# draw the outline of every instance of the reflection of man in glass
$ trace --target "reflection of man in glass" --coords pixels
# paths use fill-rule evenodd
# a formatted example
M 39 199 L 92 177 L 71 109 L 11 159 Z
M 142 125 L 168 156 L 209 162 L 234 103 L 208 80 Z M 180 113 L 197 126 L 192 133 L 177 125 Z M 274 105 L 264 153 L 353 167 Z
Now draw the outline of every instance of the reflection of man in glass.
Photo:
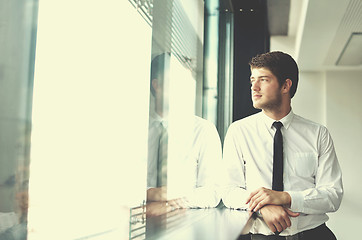
M 169 57 L 166 53 L 158 56 L 152 61 L 151 70 L 151 84 L 150 88 L 152 96 L 154 97 L 154 101 L 151 101 L 150 106 L 149 132 L 148 145 L 148 155 L 147 196 L 148 201 L 166 201 L 167 179 L 167 161 L 168 139 L 167 127 L 168 123 L 168 79 Z
M 150 104 L 149 138 L 148 155 L 147 196 L 147 202 L 163 201 L 175 208 L 194 207 L 215 207 L 220 201 L 216 188 L 217 180 L 217 166 L 221 160 L 221 145 L 219 137 L 215 127 L 211 122 L 196 116 L 190 116 L 189 121 L 181 126 L 176 127 L 181 129 L 190 130 L 190 136 L 187 142 L 190 143 L 190 147 L 184 152 L 181 159 L 183 162 L 181 178 L 177 180 L 186 185 L 188 191 L 182 192 L 181 198 L 171 200 L 167 198 L 167 166 L 175 160 L 170 158 L 169 144 L 169 138 L 176 136 L 168 136 L 168 129 L 170 124 L 175 124 L 175 122 L 169 122 L 169 102 L 168 87 L 170 83 L 169 74 L 171 54 L 161 54 L 154 58 L 151 65 L 151 91 L 153 98 Z

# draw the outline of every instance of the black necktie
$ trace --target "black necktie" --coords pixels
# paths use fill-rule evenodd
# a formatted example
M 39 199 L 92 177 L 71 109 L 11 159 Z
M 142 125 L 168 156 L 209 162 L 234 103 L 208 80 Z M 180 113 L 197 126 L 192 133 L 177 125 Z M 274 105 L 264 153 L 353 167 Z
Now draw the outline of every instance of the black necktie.
M 276 129 L 276 132 L 274 136 L 274 145 L 273 166 L 273 174 L 272 189 L 278 191 L 283 191 L 283 137 L 281 131 L 281 127 L 284 125 L 280 122 L 274 122 L 273 125 Z

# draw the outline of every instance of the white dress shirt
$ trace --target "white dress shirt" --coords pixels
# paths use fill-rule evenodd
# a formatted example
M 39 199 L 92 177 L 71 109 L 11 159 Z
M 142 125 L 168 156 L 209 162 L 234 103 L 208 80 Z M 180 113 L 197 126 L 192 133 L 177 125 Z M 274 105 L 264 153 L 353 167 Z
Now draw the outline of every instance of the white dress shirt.
M 209 121 L 193 115 L 190 126 L 180 126 L 184 132 L 188 132 L 187 129 L 191 127 L 190 135 L 185 142 L 185 138 L 178 140 L 172 134 L 172 129 L 169 133 L 169 152 L 168 167 L 177 166 L 181 166 L 175 171 L 168 169 L 169 174 L 175 174 L 172 176 L 167 176 L 168 180 L 176 179 L 178 186 L 181 186 L 176 192 L 187 200 L 188 207 L 193 208 L 198 208 L 215 207 L 221 201 L 221 195 L 219 191 L 220 177 L 219 173 L 222 157 L 222 151 L 221 142 L 218 133 L 214 124 Z M 157 160 L 158 142 L 160 130 L 160 124 L 165 124 L 161 117 L 157 115 L 153 115 L 150 119 L 149 128 L 148 168 L 147 185 L 148 188 L 156 187 L 157 171 Z M 168 192 L 175 192 L 175 186 L 168 183 Z M 175 161 L 181 161 L 180 165 L 176 165 Z M 171 156 L 177 155 L 177 160 Z M 173 124 L 170 121 L 168 125 Z M 177 151 L 176 154 L 171 151 Z
M 339 208 L 343 194 L 342 177 L 341 171 L 330 134 L 325 127 L 296 115 L 291 111 L 287 116 L 280 120 L 283 124 L 282 128 L 284 159 L 284 190 L 291 195 L 291 211 L 302 213 L 299 217 L 291 218 L 292 226 L 284 230 L 280 235 L 283 236 L 292 235 L 305 230 L 315 228 L 329 219 L 326 213 L 335 211 Z M 273 139 L 276 129 L 271 125 L 275 121 L 261 112 L 235 122 L 229 127 L 224 144 L 223 160 L 226 167 L 225 186 L 222 198 L 225 205 L 230 208 L 243 209 L 248 207 L 244 202 L 251 192 L 261 187 L 272 189 L 273 155 Z M 257 218 L 251 231 L 253 233 L 260 233 L 266 235 L 273 234 L 262 219 Z

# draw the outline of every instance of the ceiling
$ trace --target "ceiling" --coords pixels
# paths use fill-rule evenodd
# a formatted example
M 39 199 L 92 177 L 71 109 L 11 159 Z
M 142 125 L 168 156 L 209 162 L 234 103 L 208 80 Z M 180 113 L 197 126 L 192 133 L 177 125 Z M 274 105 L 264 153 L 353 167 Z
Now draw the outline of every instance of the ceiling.
M 288 27 L 288 35 L 284 35 L 273 34 L 271 40 L 271 50 L 289 50 L 296 59 L 301 70 L 308 71 L 331 70 L 362 70 L 362 1 L 358 0 L 290 0 L 290 7 Z M 279 16 L 282 8 L 280 8 L 268 13 L 272 15 Z M 268 0 L 269 4 L 273 5 L 274 0 Z M 273 42 L 275 47 L 273 48 Z
M 267 8 L 269 29 L 271 36 L 271 50 L 278 50 L 286 52 L 293 56 L 298 63 L 300 70 L 309 71 L 338 70 L 362 70 L 362 0 L 266 0 Z M 260 4 L 263 0 L 256 1 L 246 0 L 220 0 L 221 7 L 226 8 L 231 7 L 232 10 L 237 11 L 239 10 L 234 8 L 241 4 Z

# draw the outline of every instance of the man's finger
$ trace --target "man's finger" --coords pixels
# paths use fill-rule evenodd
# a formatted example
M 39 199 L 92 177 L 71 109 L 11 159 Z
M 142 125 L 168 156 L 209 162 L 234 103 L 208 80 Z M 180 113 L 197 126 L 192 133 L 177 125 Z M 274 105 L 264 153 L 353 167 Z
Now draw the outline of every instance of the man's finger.
M 246 204 L 247 204 L 252 200 L 252 196 L 253 198 L 258 192 L 258 190 L 254 190 L 256 191 L 251 192 L 249 196 L 247 197 L 245 205 Z
M 291 226 L 289 225 L 291 224 L 288 224 L 289 217 L 287 217 L 287 219 L 284 218 L 281 223 L 281 224 L 283 228 L 283 230 Z
M 290 227 L 291 225 L 291 221 L 289 217 L 285 218 L 287 219 L 283 219 L 286 221 L 287 227 Z
M 275 227 L 278 232 L 282 232 L 284 230 L 280 223 L 281 222 L 278 222 L 274 223 Z
M 260 201 L 253 210 L 255 212 L 259 211 L 260 209 L 266 205 L 265 199 L 261 201 Z
M 289 216 L 293 217 L 297 217 L 301 214 L 299 213 L 294 212 L 287 208 L 285 208 L 286 211 Z
M 263 201 L 263 197 L 262 196 L 258 194 L 259 195 L 254 196 L 252 200 L 249 204 L 249 209 L 253 211 L 258 211 L 253 209 L 255 208 L 258 204 L 260 204 L 261 201 Z
M 246 203 L 244 204 L 247 204 L 251 201 L 253 200 L 251 199 L 257 195 L 260 195 L 262 190 L 265 188 L 262 187 L 258 189 L 250 193 L 250 194 L 246 200 Z
M 267 224 L 269 228 L 272 232 L 276 232 L 276 229 L 273 223 L 267 223 Z

